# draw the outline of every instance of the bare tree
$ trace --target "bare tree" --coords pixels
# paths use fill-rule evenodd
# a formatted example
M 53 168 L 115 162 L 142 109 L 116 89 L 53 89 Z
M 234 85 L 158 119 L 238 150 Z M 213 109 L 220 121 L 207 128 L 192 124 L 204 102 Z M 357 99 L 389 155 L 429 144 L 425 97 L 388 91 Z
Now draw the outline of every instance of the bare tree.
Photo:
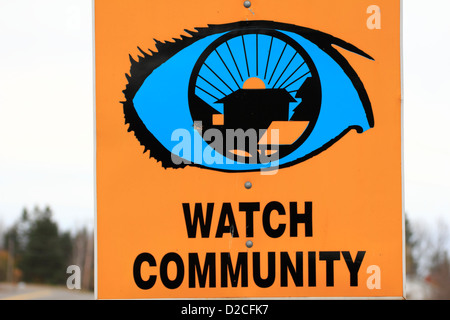
M 449 249 L 449 233 L 447 224 L 441 219 L 438 223 L 434 237 L 434 247 L 432 248 L 431 265 L 429 272 L 429 278 L 435 287 L 432 296 L 433 299 L 450 299 L 450 272 Z
M 431 289 L 430 294 L 428 298 L 435 299 L 450 299 L 450 268 L 449 251 L 450 245 L 449 230 L 447 224 L 440 218 L 434 226 L 424 221 L 415 221 L 412 236 L 415 242 L 412 254 L 414 255 L 417 263 L 417 274 L 425 279 Z
M 73 253 L 72 260 L 74 264 L 80 267 L 82 271 L 82 279 L 81 288 L 88 290 L 92 290 L 94 286 L 93 279 L 94 257 L 94 239 L 93 232 L 84 228 L 76 232 L 73 241 Z

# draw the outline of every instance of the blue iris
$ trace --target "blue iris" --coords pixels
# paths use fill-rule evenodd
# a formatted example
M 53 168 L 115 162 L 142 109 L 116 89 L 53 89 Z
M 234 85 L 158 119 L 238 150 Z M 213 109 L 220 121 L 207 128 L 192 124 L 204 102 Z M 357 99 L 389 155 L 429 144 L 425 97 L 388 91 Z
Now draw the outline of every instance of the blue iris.
M 188 96 L 190 78 L 199 57 L 212 43 L 228 32 L 223 32 L 207 36 L 182 49 L 150 73 L 134 96 L 133 104 L 137 114 L 147 129 L 167 150 L 176 155 L 185 162 L 217 170 L 238 171 L 258 170 L 288 165 L 308 157 L 339 137 L 350 128 L 358 128 L 358 132 L 364 132 L 371 127 L 363 104 L 357 90 L 348 75 L 336 61 L 316 44 L 302 36 L 293 32 L 282 30 L 277 30 L 290 38 L 303 48 L 315 65 L 320 82 L 322 96 L 320 110 L 315 126 L 304 142 L 296 149 L 274 162 L 264 163 L 244 163 L 229 159 L 213 150 L 209 144 L 205 142 L 196 128 L 190 112 Z M 252 77 L 259 77 L 267 88 L 285 88 L 296 101 L 289 104 L 290 117 L 301 99 L 296 96 L 296 91 L 311 74 L 307 65 L 301 55 L 296 52 L 294 48 L 281 40 L 267 35 L 255 33 L 235 36 L 218 46 L 213 54 L 209 55 L 200 70 L 195 92 L 198 97 L 219 113 L 223 113 L 223 105 L 215 102 L 242 87 L 246 80 Z

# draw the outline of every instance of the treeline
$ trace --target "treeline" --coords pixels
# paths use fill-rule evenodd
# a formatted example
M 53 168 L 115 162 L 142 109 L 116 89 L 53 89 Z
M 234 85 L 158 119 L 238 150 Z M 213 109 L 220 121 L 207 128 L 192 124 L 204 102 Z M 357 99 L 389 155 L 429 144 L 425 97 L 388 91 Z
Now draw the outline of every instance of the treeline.
M 94 241 L 93 232 L 84 228 L 72 233 L 68 231 L 64 232 L 60 231 L 57 224 L 52 218 L 52 210 L 47 206 L 43 210 L 37 207 L 30 211 L 25 208 L 20 217 L 10 228 L 4 230 L 0 244 L 0 282 L 23 282 L 59 285 L 66 285 L 66 280 L 71 274 L 66 273 L 68 265 L 78 265 L 81 270 L 81 288 L 87 290 L 94 290 Z
M 437 226 L 433 227 L 422 221 L 420 222 L 411 223 L 406 216 L 405 227 L 405 249 L 406 271 L 406 276 L 412 279 L 420 280 L 426 289 L 425 299 L 435 299 L 450 300 L 450 257 L 449 253 L 450 243 L 450 236 L 448 227 L 444 221 L 437 221 Z

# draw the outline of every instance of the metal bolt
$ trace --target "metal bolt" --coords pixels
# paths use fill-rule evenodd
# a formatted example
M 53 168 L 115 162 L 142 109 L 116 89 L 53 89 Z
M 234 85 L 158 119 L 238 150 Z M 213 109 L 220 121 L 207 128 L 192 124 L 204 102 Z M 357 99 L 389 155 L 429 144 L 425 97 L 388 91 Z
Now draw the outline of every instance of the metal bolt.
M 250 189 L 252 187 L 252 183 L 248 181 L 246 182 L 245 183 L 245 187 L 246 189 Z
M 251 2 L 247 0 L 245 1 L 244 2 L 244 7 L 246 8 L 250 8 L 251 4 Z
M 250 240 L 249 239 L 246 243 L 246 245 L 249 249 L 250 248 L 253 246 L 253 242 Z

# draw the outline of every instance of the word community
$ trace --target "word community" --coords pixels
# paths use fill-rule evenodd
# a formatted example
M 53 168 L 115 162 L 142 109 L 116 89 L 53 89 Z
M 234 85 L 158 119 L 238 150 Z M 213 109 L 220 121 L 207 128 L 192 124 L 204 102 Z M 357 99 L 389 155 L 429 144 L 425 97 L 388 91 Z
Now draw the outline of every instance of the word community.
M 349 286 L 358 286 L 358 273 L 365 254 L 365 251 L 359 251 L 356 256 L 352 257 L 349 251 L 322 251 L 318 252 L 309 251 L 305 260 L 303 252 L 295 252 L 294 258 L 287 252 L 280 252 L 277 259 L 276 252 L 267 252 L 267 258 L 261 259 L 261 252 L 238 252 L 236 259 L 232 259 L 232 254 L 228 252 L 217 254 L 213 252 L 206 253 L 203 265 L 200 261 L 198 253 L 189 253 L 187 259 L 183 259 L 179 254 L 173 252 L 165 254 L 159 263 L 159 279 L 164 286 L 169 289 L 175 289 L 181 286 L 185 279 L 186 269 L 185 262 L 187 266 L 188 288 L 204 287 L 217 288 L 217 277 L 220 278 L 220 287 L 248 287 L 251 279 L 256 286 L 263 288 L 269 288 L 277 283 L 282 287 L 287 287 L 290 281 L 297 287 L 317 287 L 317 270 L 316 265 L 320 262 L 325 264 L 325 273 L 318 276 L 325 279 L 327 287 L 334 287 L 334 265 L 336 261 L 344 261 L 349 272 Z M 156 260 L 151 253 L 140 253 L 134 263 L 133 274 L 136 285 L 140 288 L 145 290 L 150 289 L 155 285 L 158 279 L 158 275 L 153 273 L 145 277 L 141 274 L 141 267 L 145 262 L 151 267 L 158 267 Z M 176 268 L 175 276 L 169 276 L 169 264 L 175 264 Z M 266 275 L 262 274 L 262 260 L 267 261 Z M 307 266 L 307 284 L 304 283 L 304 259 Z M 250 268 L 250 258 L 252 263 Z

